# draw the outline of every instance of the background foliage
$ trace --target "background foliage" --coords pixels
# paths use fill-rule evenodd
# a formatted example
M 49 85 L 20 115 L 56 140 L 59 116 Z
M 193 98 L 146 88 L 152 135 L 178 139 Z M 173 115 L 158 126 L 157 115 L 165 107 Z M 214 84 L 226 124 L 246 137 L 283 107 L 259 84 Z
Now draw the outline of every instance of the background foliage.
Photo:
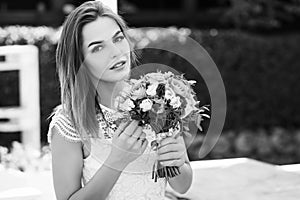
M 297 21 L 300 16 L 300 0 L 229 0 L 230 6 L 225 12 L 225 13 L 221 21 L 229 23 L 238 28 L 253 29 L 270 30 L 288 28 L 290 29 L 296 26 Z M 224 1 L 220 0 L 218 1 Z
M 235 30 L 202 30 L 178 29 L 170 27 L 166 30 L 157 28 L 137 30 L 130 35 L 137 46 L 146 46 L 150 43 L 156 43 L 168 45 L 175 42 L 179 43 L 183 41 L 185 37 L 190 36 L 202 45 L 208 52 L 218 66 L 225 84 L 228 104 L 228 109 L 224 132 L 213 152 L 206 158 L 219 158 L 241 156 L 247 156 L 274 163 L 287 163 L 300 162 L 300 150 L 296 147 L 300 145 L 300 133 L 298 129 L 300 124 L 300 107 L 298 107 L 300 86 L 298 82 L 300 78 L 300 45 L 300 37 L 298 33 L 272 34 L 264 35 Z M 60 98 L 59 86 L 55 66 L 55 49 L 60 30 L 47 27 L 37 27 L 12 26 L 0 28 L 0 45 L 25 44 L 32 44 L 38 46 L 39 50 L 40 74 L 41 131 L 42 135 L 42 142 L 46 144 L 46 136 L 49 122 L 47 119 L 55 106 L 59 104 Z M 209 104 L 210 100 L 205 84 L 200 76 L 190 72 L 192 67 L 183 59 L 171 53 L 158 50 L 146 50 L 141 53 L 140 63 L 154 62 L 167 64 L 186 74 L 187 79 L 198 79 L 199 82 L 194 89 L 201 94 L 200 99 L 203 104 Z M 203 136 L 198 136 L 189 150 L 190 156 L 192 160 L 198 159 L 196 152 L 201 144 Z M 2 85 L 1 90 L 9 91 L 10 85 Z M 188 53 L 196 55 L 196 51 Z M 13 101 L 13 99 L 5 99 L 5 101 Z M 7 80 L 11 79 L 8 74 Z

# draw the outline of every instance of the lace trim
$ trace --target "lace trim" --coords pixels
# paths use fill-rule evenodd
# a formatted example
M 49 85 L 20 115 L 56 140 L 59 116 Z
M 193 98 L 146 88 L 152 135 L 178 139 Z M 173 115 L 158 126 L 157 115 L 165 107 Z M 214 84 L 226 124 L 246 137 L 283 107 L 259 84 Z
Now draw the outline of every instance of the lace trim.
M 49 130 L 47 135 L 48 141 L 48 143 L 51 143 L 51 139 L 53 134 L 53 127 L 55 127 L 58 129 L 58 133 L 62 136 L 67 140 L 71 142 L 80 142 L 81 140 L 80 136 L 79 135 L 73 125 L 70 119 L 63 113 L 62 112 L 62 107 L 58 106 L 53 116 L 49 126 Z M 110 139 L 113 137 L 113 133 L 117 130 L 117 126 L 115 123 L 115 119 L 113 114 L 115 111 L 106 107 L 102 105 L 100 105 L 104 116 L 104 119 L 101 113 L 97 113 L 96 117 L 99 125 L 99 131 L 103 133 L 104 139 Z
M 114 114 L 116 111 L 105 106 L 101 104 L 100 105 L 101 109 L 103 114 L 103 116 L 102 116 L 101 112 L 98 112 L 96 116 L 99 124 L 99 130 L 103 132 L 104 138 L 105 139 L 109 139 L 113 137 L 113 133 L 117 130 L 117 126 L 115 122 L 116 120 L 116 118 Z M 104 119 L 103 117 L 104 116 Z
M 63 114 L 61 108 L 58 108 L 51 120 L 49 127 L 49 130 L 47 135 L 48 143 L 51 143 L 51 139 L 53 134 L 53 127 L 56 127 L 58 131 L 58 133 L 68 141 L 73 142 L 81 142 L 81 139 L 76 130 L 72 124 L 69 118 Z
M 100 106 L 103 112 L 105 119 L 110 123 L 114 122 L 116 119 L 114 115 L 114 114 L 116 111 L 105 106 L 101 104 L 100 105 Z M 100 113 L 100 117 L 102 117 L 101 115 Z

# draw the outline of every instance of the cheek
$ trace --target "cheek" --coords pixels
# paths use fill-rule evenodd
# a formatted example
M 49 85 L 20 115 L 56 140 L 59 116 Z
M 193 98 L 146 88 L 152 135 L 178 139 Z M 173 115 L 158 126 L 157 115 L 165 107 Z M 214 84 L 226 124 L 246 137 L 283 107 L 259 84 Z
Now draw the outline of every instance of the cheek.
M 125 40 L 121 45 L 122 53 L 130 54 L 131 48 L 130 50 L 130 46 L 127 40 Z
M 108 61 L 107 57 L 106 57 L 102 55 L 96 55 L 96 54 L 90 57 L 89 58 L 86 63 L 87 63 L 88 68 L 94 76 L 98 77 L 102 75 L 106 69 L 108 65 Z

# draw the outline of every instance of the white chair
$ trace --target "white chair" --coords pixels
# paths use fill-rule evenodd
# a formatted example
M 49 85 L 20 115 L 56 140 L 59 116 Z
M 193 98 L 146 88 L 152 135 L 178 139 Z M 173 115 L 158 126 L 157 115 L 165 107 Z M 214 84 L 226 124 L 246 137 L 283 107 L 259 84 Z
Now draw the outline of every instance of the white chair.
M 19 77 L 19 98 L 20 105 L 11 107 L 0 107 L 0 119 L 7 119 L 0 122 L 0 132 L 22 132 L 21 139 L 22 143 L 26 146 L 28 145 L 37 149 L 40 149 L 40 117 L 39 84 L 39 70 L 38 47 L 31 45 L 14 45 L 12 46 L 4 46 L 0 47 L 0 73 L 4 71 L 8 72 L 11 71 L 18 71 Z M 6 97 L 0 97 L 3 99 Z

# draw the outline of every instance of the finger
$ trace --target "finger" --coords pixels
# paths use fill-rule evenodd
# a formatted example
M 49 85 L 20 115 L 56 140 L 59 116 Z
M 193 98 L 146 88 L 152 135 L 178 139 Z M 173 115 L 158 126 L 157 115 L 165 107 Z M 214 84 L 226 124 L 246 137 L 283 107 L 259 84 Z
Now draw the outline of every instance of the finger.
M 133 140 L 135 141 L 132 146 L 132 149 L 133 151 L 138 153 L 139 154 L 143 153 L 143 149 L 142 148 L 144 141 L 140 140 Z M 129 139 L 133 139 L 131 136 Z
M 137 144 L 140 148 L 146 140 L 146 138 L 137 137 L 139 138 L 134 137 L 130 137 L 129 139 L 134 141 L 133 144 L 133 145 Z M 144 137 L 142 136 L 143 134 L 142 132 L 141 136 Z
M 115 132 L 114 136 L 119 136 L 125 129 L 128 125 L 129 123 L 129 121 L 125 122 L 120 123 L 120 124 Z
M 138 121 L 134 120 L 125 128 L 125 130 L 120 134 L 122 135 L 126 134 L 128 137 L 132 136 L 132 135 L 138 127 Z
M 131 137 L 132 137 L 138 140 L 143 132 L 142 133 L 143 128 L 141 126 L 137 127 L 137 128 L 134 133 L 133 133 Z
M 141 148 L 141 144 L 142 146 L 141 141 L 136 141 L 136 139 L 132 146 L 133 151 L 137 153 L 138 154 L 140 154 Z M 132 139 L 131 137 L 130 139 Z
M 167 138 L 162 139 L 160 143 L 159 148 L 161 148 L 166 145 L 173 144 L 177 144 L 178 143 L 177 140 L 171 137 L 167 137 Z
M 184 154 L 183 153 L 175 152 L 170 152 L 168 153 L 159 155 L 158 158 L 159 161 L 164 161 L 173 160 L 180 159 L 182 158 Z
M 146 133 L 142 132 L 138 139 L 142 140 L 146 139 Z
M 140 140 L 142 141 L 141 152 L 141 153 L 145 153 L 144 152 L 146 149 L 148 145 L 148 140 L 146 139 L 142 139 L 144 140 Z
M 160 162 L 161 165 L 164 166 L 175 166 L 180 167 L 186 162 L 182 159 L 177 159 L 179 160 L 173 160 Z
M 163 146 L 159 148 L 158 147 L 158 152 L 159 156 L 160 154 L 164 154 L 170 152 L 177 152 L 181 150 L 181 147 L 178 145 L 174 144 L 171 144 Z
M 135 138 L 131 137 L 127 137 L 126 140 L 128 146 L 134 148 L 135 144 L 136 146 L 137 140 Z
M 139 142 L 140 146 L 142 146 L 147 140 L 147 142 L 149 141 L 145 138 L 140 138 L 136 141 Z

